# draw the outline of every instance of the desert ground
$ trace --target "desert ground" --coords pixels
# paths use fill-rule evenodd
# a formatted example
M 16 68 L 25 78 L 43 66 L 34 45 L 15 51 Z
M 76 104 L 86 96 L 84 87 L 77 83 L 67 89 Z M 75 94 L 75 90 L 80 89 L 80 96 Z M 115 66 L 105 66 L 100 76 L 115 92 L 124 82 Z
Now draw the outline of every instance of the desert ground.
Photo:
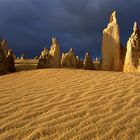
M 140 140 L 140 73 L 105 72 L 101 71 L 80 70 L 74 69 L 46 69 L 40 70 L 20 71 L 21 67 L 17 67 L 19 72 L 2 76 L 0 76 L 0 140 L 72 140 L 135 140 Z

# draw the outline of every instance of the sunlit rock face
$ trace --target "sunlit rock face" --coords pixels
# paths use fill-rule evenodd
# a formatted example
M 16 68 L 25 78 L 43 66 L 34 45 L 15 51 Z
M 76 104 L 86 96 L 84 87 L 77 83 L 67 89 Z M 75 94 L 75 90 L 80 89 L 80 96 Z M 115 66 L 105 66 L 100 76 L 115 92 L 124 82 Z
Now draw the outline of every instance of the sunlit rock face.
M 94 70 L 95 69 L 94 66 L 92 59 L 89 53 L 86 53 L 84 63 L 84 69 L 89 70 Z
M 108 28 L 105 28 L 103 32 L 102 47 L 102 68 L 103 70 L 112 71 L 120 71 L 122 69 L 121 58 L 121 44 L 120 39 L 119 26 L 117 22 L 116 16 L 116 12 L 114 11 L 111 16 L 110 19 L 110 21 L 107 27 Z
M 49 54 L 52 58 L 51 65 L 51 67 L 57 68 L 61 67 L 61 58 L 59 45 L 55 37 L 52 38 L 52 43 L 51 48 L 49 52 Z
M 0 40 L 0 75 L 2 75 L 10 72 L 14 72 L 16 70 L 15 67 L 15 56 L 10 48 L 9 50 L 8 48 L 8 44 L 6 40 L 2 40 L 1 42 Z
M 133 32 L 127 43 L 127 50 L 125 60 L 124 68 L 124 72 L 131 72 L 140 71 L 140 32 L 137 22 L 134 23 Z
M 51 65 L 52 57 L 49 53 L 49 50 L 46 48 L 45 47 L 43 51 L 42 51 L 38 61 L 38 66 L 37 67 L 38 69 L 43 68 L 51 68 Z
M 63 52 L 62 57 L 62 58 L 61 62 L 62 66 L 67 67 L 75 67 L 76 68 L 77 59 L 75 55 L 74 50 L 72 48 L 68 51 L 70 52 L 64 54 Z

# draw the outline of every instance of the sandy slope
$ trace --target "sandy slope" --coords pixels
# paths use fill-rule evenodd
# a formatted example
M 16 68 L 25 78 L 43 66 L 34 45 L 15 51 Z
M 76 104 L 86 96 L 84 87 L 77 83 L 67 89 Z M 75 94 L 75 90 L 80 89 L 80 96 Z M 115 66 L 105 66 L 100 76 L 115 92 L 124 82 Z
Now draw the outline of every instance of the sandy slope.
M 117 140 L 140 140 L 140 74 L 119 73 L 111 72 L 88 71 L 67 69 L 47 69 L 45 70 L 37 70 L 21 72 L 16 73 L 3 76 L 0 77 L 0 140 L 23 140 L 34 140 L 38 139 L 49 140 L 55 139 L 56 140 L 67 140 L 71 139 L 76 140 L 87 140 L 89 139 L 108 140 L 112 139 Z

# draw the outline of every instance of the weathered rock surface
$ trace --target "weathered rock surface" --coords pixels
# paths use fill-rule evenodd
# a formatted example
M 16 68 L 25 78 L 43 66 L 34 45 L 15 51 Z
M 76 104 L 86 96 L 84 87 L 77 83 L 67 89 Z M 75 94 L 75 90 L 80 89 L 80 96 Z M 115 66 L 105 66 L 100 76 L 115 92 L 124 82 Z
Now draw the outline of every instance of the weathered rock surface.
M 8 44 L 6 40 L 2 40 L 4 41 L 0 41 L 0 75 L 2 75 L 10 72 L 14 72 L 16 70 L 15 67 L 15 62 L 14 55 L 11 49 L 9 51 L 8 48 Z
M 103 32 L 102 47 L 102 68 L 103 70 L 112 71 L 119 71 L 123 68 L 120 67 L 122 67 L 121 62 L 121 44 L 120 39 L 119 26 L 117 22 L 116 16 L 116 12 L 114 11 L 111 16 L 110 19 L 110 21 L 106 29 L 105 28 Z
M 89 70 L 94 70 L 95 69 L 94 66 L 92 59 L 89 53 L 86 53 L 84 63 L 84 69 Z
M 135 22 L 134 25 L 133 32 L 127 43 L 127 50 L 125 60 L 124 68 L 124 72 L 131 72 L 140 71 L 140 32 L 137 22 Z
M 45 47 L 43 51 L 42 51 L 40 56 L 39 59 L 37 68 L 39 69 L 40 68 L 51 68 L 51 65 L 52 57 L 53 56 L 49 55 L 49 50 L 46 48 Z
M 1 45 L 3 50 L 4 50 L 5 55 L 9 54 L 8 53 L 8 44 L 7 40 L 3 40 L 2 42 L 1 40 Z
M 2 47 L 1 42 L 0 44 L 0 75 L 8 73 L 7 72 L 7 62 L 5 53 Z
M 80 60 L 79 56 L 76 56 L 76 68 L 84 68 L 84 64 L 82 60 Z
M 7 59 L 7 70 L 10 72 L 15 72 L 16 71 L 15 64 L 15 57 L 13 53 L 12 49 L 10 49 L 8 50 Z
M 65 53 L 62 54 L 62 58 L 61 62 L 62 66 L 67 67 L 75 67 L 76 69 L 76 63 L 78 63 L 78 61 L 76 57 L 73 49 L 71 48 L 68 53 L 63 54 Z
M 49 52 L 49 54 L 52 58 L 51 63 L 51 67 L 57 68 L 61 67 L 61 61 L 60 48 L 58 43 L 55 37 L 52 38 L 52 43 L 51 48 Z

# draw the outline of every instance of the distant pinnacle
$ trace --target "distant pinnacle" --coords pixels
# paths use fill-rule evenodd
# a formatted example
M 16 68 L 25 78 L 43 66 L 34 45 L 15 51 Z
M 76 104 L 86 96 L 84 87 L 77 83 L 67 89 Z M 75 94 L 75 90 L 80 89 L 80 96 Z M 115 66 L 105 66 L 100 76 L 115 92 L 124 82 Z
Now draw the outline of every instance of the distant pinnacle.
M 111 16 L 110 19 L 110 23 L 113 23 L 111 22 L 116 23 L 117 23 L 116 12 L 117 11 L 114 11 Z
M 139 29 L 137 22 L 135 20 L 133 30 L 135 32 L 137 32 Z

